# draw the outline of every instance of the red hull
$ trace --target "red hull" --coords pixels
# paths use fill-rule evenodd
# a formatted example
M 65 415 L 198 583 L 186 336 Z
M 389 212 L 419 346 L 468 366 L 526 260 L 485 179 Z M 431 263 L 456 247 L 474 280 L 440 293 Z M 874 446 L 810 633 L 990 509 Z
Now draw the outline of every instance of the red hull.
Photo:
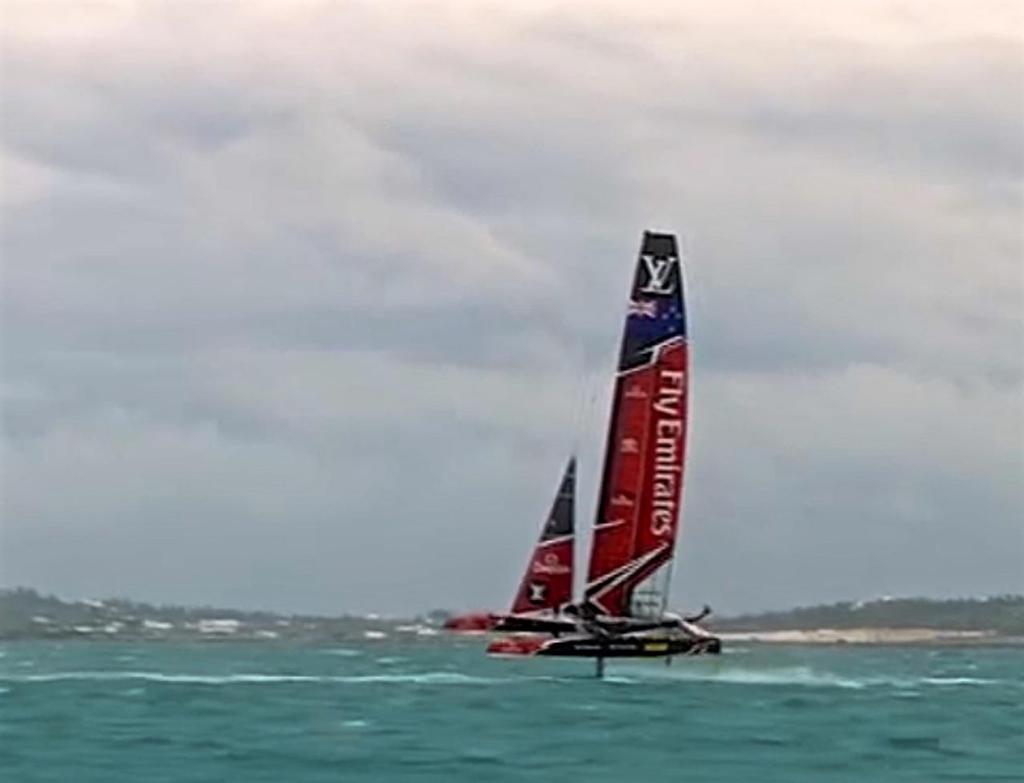
M 531 656 L 537 654 L 549 639 L 545 637 L 533 635 L 510 635 L 493 641 L 487 648 L 487 654 L 505 656 Z
M 444 622 L 443 629 L 458 633 L 479 633 L 493 630 L 503 616 L 486 612 L 477 612 L 453 616 Z

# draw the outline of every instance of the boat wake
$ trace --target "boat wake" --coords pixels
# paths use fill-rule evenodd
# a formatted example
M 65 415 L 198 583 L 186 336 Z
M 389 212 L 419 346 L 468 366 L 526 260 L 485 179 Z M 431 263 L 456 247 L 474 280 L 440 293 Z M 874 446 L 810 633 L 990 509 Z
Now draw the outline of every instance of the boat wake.
M 617 667 L 605 678 L 609 683 L 624 684 L 663 683 L 667 681 L 715 683 L 752 686 L 796 686 L 826 688 L 861 689 L 876 687 L 911 689 L 926 686 L 979 686 L 1000 685 L 1002 681 L 993 679 L 966 677 L 853 677 L 831 672 L 818 671 L 806 666 L 762 669 L 738 667 L 662 668 L 636 666 L 632 667 Z
M 791 667 L 776 669 L 767 669 L 712 667 L 691 668 L 617 667 L 615 671 L 606 678 L 608 682 L 622 684 L 678 682 L 684 683 L 693 682 L 741 685 L 832 687 L 856 689 L 868 685 L 865 681 L 825 672 L 817 672 L 807 667 Z

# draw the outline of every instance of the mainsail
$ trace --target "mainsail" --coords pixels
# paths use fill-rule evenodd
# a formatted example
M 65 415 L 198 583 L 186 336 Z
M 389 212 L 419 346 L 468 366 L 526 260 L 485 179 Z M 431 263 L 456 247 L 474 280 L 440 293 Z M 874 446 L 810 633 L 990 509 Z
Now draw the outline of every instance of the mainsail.
M 674 550 L 682 492 L 687 423 L 688 355 L 683 278 L 675 235 L 645 232 L 634 276 L 618 364 L 585 595 L 586 600 L 604 614 L 615 616 L 660 615 L 664 610 L 669 569 Z
M 547 520 L 531 557 L 512 606 L 512 614 L 532 613 L 558 609 L 571 601 L 573 578 L 574 544 L 575 458 L 571 458 L 567 465 Z

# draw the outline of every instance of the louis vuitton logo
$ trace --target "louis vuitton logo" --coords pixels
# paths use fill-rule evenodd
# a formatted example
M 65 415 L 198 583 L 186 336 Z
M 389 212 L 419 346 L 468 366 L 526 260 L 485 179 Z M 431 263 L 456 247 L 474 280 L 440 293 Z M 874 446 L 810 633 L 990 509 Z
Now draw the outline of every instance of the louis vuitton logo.
M 646 284 L 640 289 L 643 294 L 665 295 L 672 293 L 674 282 L 672 275 L 672 269 L 676 261 L 676 257 L 658 257 L 648 254 L 642 254 L 641 259 L 647 275 Z

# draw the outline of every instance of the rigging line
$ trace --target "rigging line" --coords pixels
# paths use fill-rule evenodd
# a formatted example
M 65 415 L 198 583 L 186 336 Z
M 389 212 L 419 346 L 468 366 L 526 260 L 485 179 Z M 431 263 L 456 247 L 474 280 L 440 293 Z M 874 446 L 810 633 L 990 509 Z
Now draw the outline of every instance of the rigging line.
M 660 597 L 661 599 L 660 614 L 663 618 L 667 611 L 670 598 L 669 596 L 675 559 L 674 557 L 669 559 L 665 567 L 665 575 Z
M 560 307 L 558 320 L 562 333 L 562 344 L 564 357 L 563 368 L 568 388 L 573 388 L 572 402 L 573 406 L 570 439 L 570 454 L 577 459 L 575 482 L 574 512 L 576 518 L 574 526 L 575 536 L 573 547 L 573 556 L 576 561 L 576 552 L 583 543 L 582 531 L 577 521 L 581 518 L 580 481 L 583 474 L 581 454 L 585 430 L 588 425 L 587 418 L 587 402 L 589 382 L 587 371 L 586 350 L 586 342 L 583 338 L 583 328 L 574 328 L 574 324 L 569 315 L 568 308 Z M 583 569 L 576 567 L 570 585 L 570 604 L 580 593 L 579 579 Z
M 577 363 L 578 341 L 561 297 L 556 295 L 549 299 L 545 299 L 543 309 L 548 326 L 542 331 L 554 345 L 557 358 L 557 368 L 549 377 L 556 390 L 564 388 L 566 395 L 559 394 L 560 402 L 578 400 L 580 393 L 578 374 L 574 367 Z M 576 454 L 580 426 L 578 405 L 574 404 L 568 416 L 563 416 L 567 412 L 560 404 L 553 409 L 552 423 L 557 431 L 563 432 L 562 438 L 567 434 L 570 454 Z M 564 433 L 566 426 L 569 431 Z
M 604 463 L 608 456 L 605 452 L 610 424 L 609 416 L 618 372 L 618 361 L 621 348 L 621 337 L 625 312 L 610 307 L 601 319 L 601 331 L 614 335 L 616 339 L 601 340 L 600 349 L 589 354 L 589 367 L 585 368 L 586 396 L 583 412 L 583 432 L 584 442 L 581 446 L 587 462 L 587 471 L 592 480 L 590 490 L 583 495 L 585 501 L 579 505 L 579 518 L 591 520 L 590 524 L 582 525 L 578 535 L 583 552 L 587 553 L 586 560 L 578 574 L 582 581 L 580 595 L 586 586 L 594 543 L 594 525 L 598 522 L 600 486 L 604 476 Z
M 585 396 L 586 390 L 585 377 L 585 347 L 571 316 L 570 308 L 565 303 L 570 298 L 563 296 L 557 296 L 549 302 L 555 314 L 553 325 L 557 333 L 558 353 L 563 361 L 559 361 L 558 384 L 565 383 L 567 393 L 566 398 L 573 406 L 570 416 L 559 423 L 570 426 L 569 441 L 570 453 L 575 456 L 579 451 L 583 422 L 580 402 Z
M 578 456 L 581 447 L 586 415 L 585 407 L 587 394 L 587 381 L 585 347 L 584 342 L 578 334 L 573 333 L 574 350 L 571 365 L 571 374 L 576 388 L 574 398 L 574 418 L 571 442 L 571 453 Z

